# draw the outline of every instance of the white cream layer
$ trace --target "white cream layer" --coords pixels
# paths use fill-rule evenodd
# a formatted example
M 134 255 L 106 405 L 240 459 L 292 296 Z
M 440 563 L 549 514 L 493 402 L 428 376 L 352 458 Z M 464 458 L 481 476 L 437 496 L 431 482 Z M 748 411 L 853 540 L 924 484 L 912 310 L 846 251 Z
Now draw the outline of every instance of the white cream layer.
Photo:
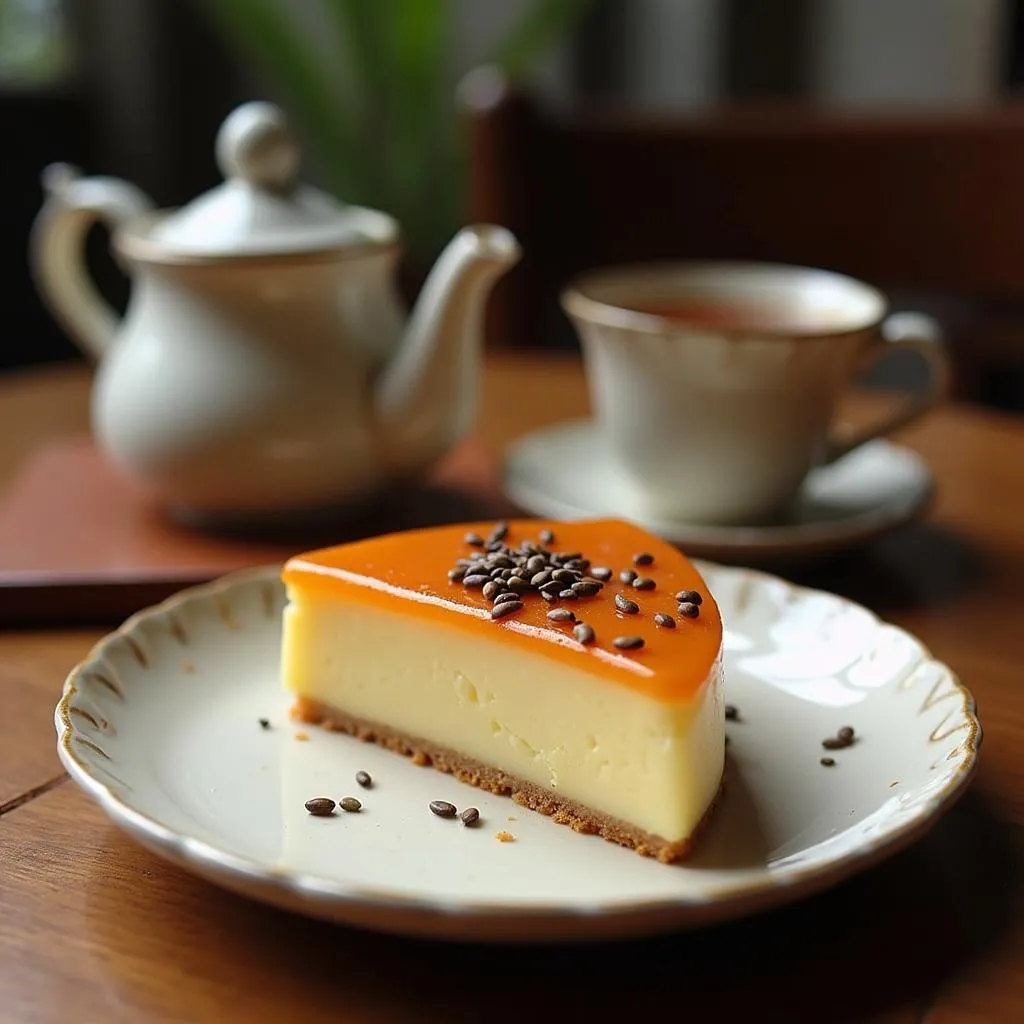
M 724 715 L 720 655 L 705 683 L 686 704 L 661 703 L 629 687 L 586 672 L 574 669 L 538 653 L 510 650 L 508 644 L 475 637 L 460 629 L 445 630 L 420 619 L 338 597 L 298 593 L 292 587 L 284 618 L 283 679 L 288 691 L 453 750 L 675 843 L 693 833 L 719 789 L 724 761 Z

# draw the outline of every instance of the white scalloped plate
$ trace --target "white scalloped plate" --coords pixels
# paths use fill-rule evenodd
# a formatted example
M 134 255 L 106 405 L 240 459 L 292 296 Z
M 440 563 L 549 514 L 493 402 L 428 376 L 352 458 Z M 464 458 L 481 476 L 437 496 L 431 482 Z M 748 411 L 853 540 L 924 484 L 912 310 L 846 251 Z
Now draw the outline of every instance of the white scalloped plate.
M 69 674 L 56 715 L 59 754 L 71 774 L 116 823 L 152 851 L 219 885 L 295 911 L 382 931 L 461 939 L 528 941 L 607 938 L 704 925 L 796 899 L 831 885 L 892 853 L 923 833 L 962 791 L 974 767 L 981 738 L 972 697 L 945 666 L 933 660 L 915 639 L 846 600 L 747 570 L 701 565 L 726 623 L 726 698 L 740 708 L 741 720 L 729 723 L 729 786 L 687 866 L 665 866 L 591 837 L 350 737 L 307 729 L 308 741 L 289 720 L 278 668 L 283 591 L 274 568 L 242 573 L 183 593 L 130 619 Z M 426 805 L 435 797 L 481 808 L 482 823 L 472 829 L 431 816 Z M 314 819 L 302 808 L 306 798 L 360 796 L 362 812 Z M 849 723 L 859 740 L 823 768 L 821 740 Z M 360 768 L 373 774 L 374 787 L 361 791 L 352 778 Z M 511 832 L 515 842 L 497 842 L 497 831 Z

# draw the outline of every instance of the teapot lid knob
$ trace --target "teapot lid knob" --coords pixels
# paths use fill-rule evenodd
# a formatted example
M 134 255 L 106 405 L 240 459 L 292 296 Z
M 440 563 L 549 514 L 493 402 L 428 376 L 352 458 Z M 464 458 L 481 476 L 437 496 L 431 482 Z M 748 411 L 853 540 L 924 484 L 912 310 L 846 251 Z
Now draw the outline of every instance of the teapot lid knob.
M 148 236 L 170 258 L 197 256 L 216 259 L 254 256 L 336 252 L 354 246 L 395 244 L 398 231 L 396 222 L 384 213 L 345 203 L 299 179 L 303 153 L 285 114 L 279 107 L 267 102 L 248 102 L 234 109 L 221 124 L 215 143 L 216 160 L 225 180 L 178 210 L 156 217 L 148 229 Z M 63 172 L 55 172 L 50 176 L 56 184 Z
M 278 193 L 290 193 L 296 184 L 301 162 L 301 154 L 284 112 L 274 104 L 263 102 L 250 102 L 237 107 L 223 122 L 216 139 L 216 157 L 219 168 L 226 178 L 240 178 L 254 186 Z

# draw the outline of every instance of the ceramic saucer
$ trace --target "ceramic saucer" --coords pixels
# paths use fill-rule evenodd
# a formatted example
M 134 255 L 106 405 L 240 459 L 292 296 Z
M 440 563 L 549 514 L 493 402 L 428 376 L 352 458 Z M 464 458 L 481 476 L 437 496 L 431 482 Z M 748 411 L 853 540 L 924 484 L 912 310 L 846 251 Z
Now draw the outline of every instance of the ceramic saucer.
M 291 724 L 279 674 L 283 591 L 276 569 L 250 571 L 189 590 L 133 618 L 103 641 L 68 677 L 56 714 L 59 753 L 70 774 L 118 825 L 157 855 L 224 887 L 291 910 L 370 929 L 440 938 L 503 941 L 595 940 L 712 924 L 806 896 L 880 860 L 919 836 L 960 795 L 974 767 L 981 736 L 971 696 L 914 638 L 847 600 L 749 570 L 701 565 L 725 619 L 726 698 L 740 709 L 740 720 L 729 722 L 728 785 L 691 860 L 669 867 L 565 826 L 352 737 Z M 472 829 L 432 816 L 427 804 L 436 798 L 480 808 L 481 823 Z M 361 798 L 362 811 L 314 819 L 303 802 L 320 795 Z M 835 766 L 821 766 L 822 739 L 848 723 L 857 731 L 854 746 L 834 753 Z M 372 774 L 372 788 L 360 789 L 353 779 L 359 769 Z M 512 832 L 514 842 L 498 842 L 498 831 Z
M 758 526 L 711 526 L 671 520 L 637 520 L 638 524 L 685 549 L 691 555 L 731 562 L 781 557 L 794 558 L 832 551 L 882 534 L 917 517 L 929 503 L 935 486 L 927 464 L 913 451 L 882 439 L 869 443 L 830 466 L 811 472 L 789 517 L 778 524 Z M 593 420 L 565 422 L 527 434 L 512 445 L 505 461 L 503 484 L 506 495 L 526 512 L 549 518 L 572 520 L 607 515 L 631 518 L 621 497 L 628 486 L 611 463 Z

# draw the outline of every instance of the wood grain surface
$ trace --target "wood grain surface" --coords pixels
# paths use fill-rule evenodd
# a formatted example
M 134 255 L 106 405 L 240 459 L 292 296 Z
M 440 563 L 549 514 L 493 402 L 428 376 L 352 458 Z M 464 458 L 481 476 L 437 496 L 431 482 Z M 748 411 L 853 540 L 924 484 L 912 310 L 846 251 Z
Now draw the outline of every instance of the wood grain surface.
M 0 632 L 0 1020 L 17 1022 L 214 1021 L 433 1021 L 613 1020 L 662 1017 L 667 1007 L 686 1008 L 690 1019 L 941 1023 L 1019 1021 L 1024 1001 L 1024 712 L 1024 422 L 959 406 L 947 406 L 899 438 L 929 459 L 939 483 L 938 500 L 926 521 L 856 551 L 799 570 L 799 580 L 847 594 L 910 630 L 957 671 L 977 697 L 986 734 L 977 779 L 965 798 L 924 840 L 872 872 L 797 906 L 705 932 L 612 946 L 538 951 L 439 946 L 351 932 L 294 917 L 242 900 L 167 866 L 120 834 L 60 771 L 51 717 L 64 675 L 100 635 L 95 630 Z M 521 432 L 587 409 L 581 371 L 573 359 L 503 356 L 489 361 L 478 437 L 492 457 Z M 0 383 L 0 487 L 35 444 L 86 429 L 87 380 L 81 370 L 49 370 Z

